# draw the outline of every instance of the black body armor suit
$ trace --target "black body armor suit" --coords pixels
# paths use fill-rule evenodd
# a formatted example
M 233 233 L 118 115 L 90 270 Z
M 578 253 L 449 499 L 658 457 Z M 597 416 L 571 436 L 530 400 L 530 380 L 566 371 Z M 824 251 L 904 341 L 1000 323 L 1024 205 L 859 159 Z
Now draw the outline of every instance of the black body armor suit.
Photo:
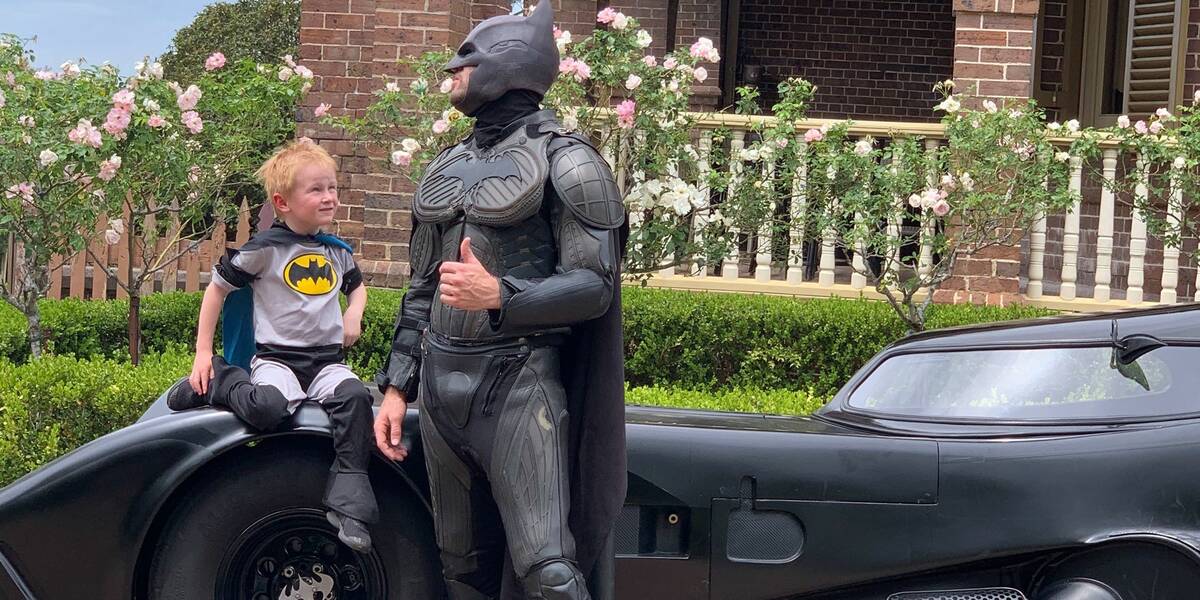
M 421 433 L 430 474 L 437 537 L 452 600 L 497 598 L 506 551 L 527 598 L 577 600 L 590 597 L 575 559 L 575 542 L 567 525 L 569 507 L 567 416 L 558 345 L 571 333 L 571 325 L 599 317 L 609 309 L 619 257 L 616 229 L 624 222 L 624 208 L 607 164 L 585 138 L 565 133 L 548 110 L 512 122 L 495 145 L 480 149 L 472 138 L 441 153 L 429 166 L 413 200 L 414 231 L 409 252 L 414 275 L 401 309 L 391 355 L 379 382 L 402 389 L 422 405 Z M 500 280 L 502 309 L 466 311 L 440 303 L 437 268 L 443 260 L 457 261 L 462 238 L 470 237 L 472 251 L 486 269 Z
M 549 600 L 607 600 L 612 595 L 611 546 L 605 548 L 626 487 L 621 345 L 618 229 L 626 220 L 621 198 L 607 164 L 585 138 L 566 133 L 549 112 L 535 108 L 558 75 L 559 56 L 553 37 L 553 3 L 544 0 L 530 16 L 498 16 L 483 21 L 469 34 L 445 70 L 473 67 L 466 90 L 452 97 L 456 107 L 477 119 L 473 136 L 440 154 L 428 167 L 414 197 L 410 287 L 403 301 L 389 358 L 377 380 L 382 391 L 394 386 L 420 402 L 422 443 L 430 478 L 436 531 L 451 600 L 473 600 L 520 597 Z M 442 261 L 458 261 L 462 240 L 469 237 L 473 254 L 500 283 L 501 309 L 468 311 L 444 305 L 439 294 L 439 267 Z

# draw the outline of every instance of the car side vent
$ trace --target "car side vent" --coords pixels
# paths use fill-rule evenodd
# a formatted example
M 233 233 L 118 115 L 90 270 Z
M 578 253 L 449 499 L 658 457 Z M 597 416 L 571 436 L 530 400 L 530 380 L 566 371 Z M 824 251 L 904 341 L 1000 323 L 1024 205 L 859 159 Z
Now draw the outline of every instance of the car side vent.
M 759 510 L 744 507 L 730 512 L 727 533 L 726 555 L 730 561 L 775 564 L 791 562 L 800 556 L 805 540 L 803 528 L 798 518 L 793 514 L 781 511 Z
M 920 591 L 896 593 L 889 596 L 887 600 L 1027 600 L 1025 595 L 1016 589 L 1008 588 L 981 588 L 979 589 L 968 589 L 937 591 Z

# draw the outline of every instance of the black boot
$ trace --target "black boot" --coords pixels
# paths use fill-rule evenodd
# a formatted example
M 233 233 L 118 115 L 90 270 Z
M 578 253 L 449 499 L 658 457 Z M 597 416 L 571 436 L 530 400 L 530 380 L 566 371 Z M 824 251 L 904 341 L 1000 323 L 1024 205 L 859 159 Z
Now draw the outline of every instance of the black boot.
M 326 512 L 327 519 L 330 524 L 338 528 L 338 539 L 354 550 L 361 553 L 369 553 L 372 547 L 372 542 L 365 524 L 361 521 L 331 510 Z
M 188 377 L 183 377 L 170 388 L 167 393 L 167 404 L 170 409 L 174 411 L 181 411 L 209 405 L 207 395 L 202 395 L 195 392 L 191 386 Z

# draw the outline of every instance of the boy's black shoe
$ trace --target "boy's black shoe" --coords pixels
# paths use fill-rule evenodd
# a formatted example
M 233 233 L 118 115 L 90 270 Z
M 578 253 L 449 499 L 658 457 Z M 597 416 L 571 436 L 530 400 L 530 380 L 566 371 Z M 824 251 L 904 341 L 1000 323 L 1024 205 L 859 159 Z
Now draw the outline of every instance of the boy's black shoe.
M 329 509 L 326 513 L 327 521 L 338 529 L 338 538 L 353 550 L 362 553 L 370 552 L 373 544 L 364 522 Z
M 180 411 L 208 405 L 209 403 L 205 395 L 197 394 L 191 387 L 188 377 L 184 377 L 175 383 L 167 392 L 167 404 L 170 409 L 174 411 Z

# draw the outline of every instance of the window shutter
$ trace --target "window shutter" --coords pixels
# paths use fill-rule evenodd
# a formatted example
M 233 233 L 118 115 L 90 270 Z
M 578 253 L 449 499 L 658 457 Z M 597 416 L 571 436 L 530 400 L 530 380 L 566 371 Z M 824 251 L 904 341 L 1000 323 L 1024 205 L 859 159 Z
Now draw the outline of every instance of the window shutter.
M 1130 0 L 1130 41 L 1127 61 L 1125 93 L 1127 114 L 1133 117 L 1146 117 L 1162 106 L 1173 112 L 1180 102 L 1179 93 L 1182 87 L 1181 69 L 1183 61 L 1183 49 L 1181 41 L 1187 26 L 1186 0 Z

